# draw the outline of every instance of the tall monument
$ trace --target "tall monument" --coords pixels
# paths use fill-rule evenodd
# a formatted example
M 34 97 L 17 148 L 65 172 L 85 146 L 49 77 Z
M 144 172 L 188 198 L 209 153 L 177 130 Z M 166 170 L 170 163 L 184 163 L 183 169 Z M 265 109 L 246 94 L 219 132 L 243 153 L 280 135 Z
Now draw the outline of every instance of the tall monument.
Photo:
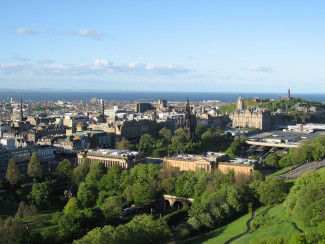
M 19 121 L 22 122 L 23 120 L 23 111 L 22 98 L 20 101 L 20 112 Z
M 185 114 L 184 127 L 183 127 L 186 132 L 187 132 L 189 140 L 191 141 L 195 139 L 196 120 L 196 116 L 192 114 L 191 113 L 191 109 L 189 104 L 189 100 L 187 96 L 187 102 Z

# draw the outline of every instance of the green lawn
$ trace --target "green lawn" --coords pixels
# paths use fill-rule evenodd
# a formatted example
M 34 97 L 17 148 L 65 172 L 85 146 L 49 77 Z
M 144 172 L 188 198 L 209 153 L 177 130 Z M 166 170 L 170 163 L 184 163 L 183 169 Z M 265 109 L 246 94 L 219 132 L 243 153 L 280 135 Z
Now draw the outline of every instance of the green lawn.
M 263 211 L 267 209 L 268 208 L 270 207 L 268 206 L 264 206 L 262 207 L 261 207 L 255 210 L 255 216 L 256 216 L 262 212 Z
M 276 176 L 281 175 L 285 173 L 289 172 L 292 167 L 293 166 L 289 166 L 289 167 L 284 168 L 275 172 L 276 173 L 274 173 L 269 176 Z
M 214 244 L 221 244 L 238 235 L 245 232 L 247 228 L 246 222 L 251 218 L 252 215 L 253 214 L 249 213 L 245 215 L 236 220 L 235 220 L 227 225 L 224 226 L 214 230 L 192 241 L 186 242 L 188 243 L 195 244 L 204 243 L 209 244 L 207 243 Z M 259 208 L 255 211 L 256 215 L 268 208 L 267 206 L 264 206 Z
M 287 219 L 286 215 L 283 208 L 283 204 L 281 204 L 269 210 L 268 215 L 269 217 L 267 221 L 255 231 L 241 237 L 233 242 L 231 243 L 236 244 L 248 244 L 251 242 L 250 241 L 262 238 L 277 237 L 285 237 L 293 234 L 298 232 L 293 226 L 291 221 Z
M 251 213 L 248 213 L 240 218 L 224 226 L 210 232 L 192 241 L 191 241 L 187 243 L 195 244 L 204 243 L 217 244 L 221 243 L 220 244 L 224 243 L 233 237 L 238 235 L 246 231 L 247 229 L 246 223 L 251 217 Z

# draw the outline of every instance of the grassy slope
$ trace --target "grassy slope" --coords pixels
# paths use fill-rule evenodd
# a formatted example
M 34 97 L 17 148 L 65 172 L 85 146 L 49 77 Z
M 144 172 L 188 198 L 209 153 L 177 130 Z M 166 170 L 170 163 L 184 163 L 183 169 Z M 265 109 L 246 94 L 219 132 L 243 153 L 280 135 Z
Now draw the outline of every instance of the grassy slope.
M 262 238 L 273 237 L 277 236 L 278 237 L 282 237 L 293 234 L 299 232 L 293 227 L 292 222 L 288 220 L 286 216 L 283 208 L 283 204 L 280 204 L 269 211 L 270 220 L 263 226 L 262 226 L 255 231 L 244 236 L 238 239 L 233 242 L 235 244 L 235 243 L 239 244 L 250 243 L 250 241 Z
M 246 231 L 247 229 L 246 223 L 251 217 L 251 213 L 249 213 L 232 222 L 225 226 L 221 227 L 206 234 L 188 243 L 196 244 L 201 243 L 208 243 L 212 244 L 224 243 L 233 237 L 238 235 Z M 256 211 L 257 214 L 266 209 L 268 207 L 262 207 L 258 209 Z
M 195 244 L 203 243 L 216 244 L 220 244 L 224 243 L 228 240 L 235 236 L 240 234 L 246 231 L 247 227 L 246 228 L 246 223 L 251 217 L 251 213 L 249 213 L 232 222 L 225 226 L 221 227 L 206 234 L 188 243 Z

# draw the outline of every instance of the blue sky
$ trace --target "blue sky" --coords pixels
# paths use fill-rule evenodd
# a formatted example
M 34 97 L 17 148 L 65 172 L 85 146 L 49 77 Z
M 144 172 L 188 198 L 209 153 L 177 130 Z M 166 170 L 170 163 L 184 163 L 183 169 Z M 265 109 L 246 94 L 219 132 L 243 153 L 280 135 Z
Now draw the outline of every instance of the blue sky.
M 288 88 L 297 93 L 325 93 L 325 1 L 248 1 L 242 0 L 180 1 L 139 1 L 135 0 L 125 1 L 72 1 L 27 1 L 1 0 L 0 5 L 0 88 L 25 89 L 49 88 L 54 89 L 79 89 L 160 91 L 259 92 L 285 92 Z

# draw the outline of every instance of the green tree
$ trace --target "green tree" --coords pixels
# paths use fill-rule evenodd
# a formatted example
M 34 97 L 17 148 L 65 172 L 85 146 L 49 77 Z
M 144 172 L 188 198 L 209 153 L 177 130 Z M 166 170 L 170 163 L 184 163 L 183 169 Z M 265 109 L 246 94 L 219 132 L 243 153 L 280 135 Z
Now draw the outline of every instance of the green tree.
M 201 136 L 201 135 L 207 131 L 207 127 L 205 125 L 201 124 L 197 124 L 196 129 L 196 131 L 195 131 L 197 135 Z
M 269 154 L 265 159 L 265 164 L 270 167 L 277 168 L 279 167 L 278 160 L 279 160 L 277 156 L 273 153 Z
M 155 149 L 152 153 L 152 157 L 159 158 L 161 158 L 162 157 L 160 151 L 156 149 L 156 151 Z
M 171 142 L 172 142 L 169 146 L 169 147 L 173 152 L 178 154 L 179 153 L 184 153 L 185 151 L 185 145 L 187 142 L 188 141 L 187 134 L 184 129 L 181 128 L 175 131 L 175 136 L 172 137 Z
M 177 196 L 188 197 L 194 197 L 195 184 L 197 183 L 197 180 L 193 171 L 186 171 L 188 172 L 184 172 L 180 177 L 179 176 L 175 184 L 175 193 Z
M 226 153 L 230 156 L 228 157 L 235 158 L 236 156 L 237 150 L 234 146 L 230 146 L 226 151 Z
M 258 170 L 254 170 L 253 176 L 253 180 L 262 181 L 266 180 L 265 179 L 265 176 L 262 172 Z
M 77 166 L 77 167 L 73 169 L 72 174 L 72 181 L 77 185 L 78 185 L 82 182 L 84 182 L 87 174 L 88 174 L 90 166 L 89 165 L 89 159 L 84 157 L 82 163 Z
M 71 197 L 73 198 L 70 198 L 68 202 L 64 208 L 63 213 L 66 214 L 76 214 L 79 210 L 80 212 L 78 200 L 76 197 Z
M 224 134 L 224 129 L 222 127 L 218 126 L 215 131 L 216 131 L 217 136 L 219 136 L 219 137 Z
M 77 195 L 78 199 L 83 207 L 86 208 L 87 208 L 91 207 L 95 205 L 98 194 L 98 190 L 96 185 L 84 183 L 84 182 L 80 184 L 79 189 Z
M 13 185 L 17 184 L 20 178 L 20 172 L 18 166 L 15 164 L 14 159 L 10 159 L 7 170 L 6 175 L 6 180 L 12 185 Z
M 18 218 L 17 217 L 15 218 L 9 217 L 4 220 L 0 221 L 0 232 L 1 240 L 0 242 L 5 244 L 18 243 L 24 243 L 24 238 L 23 238 L 26 232 L 26 228 L 24 223 Z
M 155 141 L 151 135 L 149 134 L 145 134 L 141 136 L 140 140 L 140 144 L 139 148 L 141 152 L 142 151 L 147 152 L 152 150 L 153 149 L 153 145 L 155 145 Z
M 155 198 L 155 194 L 153 190 L 151 189 L 150 188 L 149 184 L 142 183 L 138 183 L 134 185 L 134 187 L 133 198 L 135 203 L 138 204 L 145 204 L 150 202 L 154 200 Z
M 106 191 L 108 196 L 119 195 L 121 194 L 120 185 L 121 181 L 122 171 L 121 167 L 118 165 L 113 165 L 107 172 L 107 174 L 103 175 L 99 184 L 99 190 L 102 191 Z
M 294 186 L 290 190 L 290 192 L 284 203 L 284 207 L 288 216 L 294 218 L 298 222 L 308 226 L 312 226 L 318 224 L 325 219 L 324 213 L 325 211 L 325 178 L 320 175 L 316 170 L 311 170 L 313 171 L 307 172 L 297 179 Z
M 123 137 L 121 141 L 117 143 L 117 144 L 116 148 L 120 150 L 126 150 L 130 149 L 131 146 L 128 140 Z
M 81 244 L 92 243 L 96 244 L 107 243 L 132 243 L 136 244 L 149 243 L 167 243 L 172 236 L 172 234 L 168 226 L 165 221 L 159 219 L 155 221 L 152 216 L 146 215 L 139 215 L 134 217 L 130 222 L 124 225 L 120 225 L 115 228 L 112 226 L 105 226 L 102 228 L 97 228 L 92 230 L 85 236 L 81 239 L 74 242 L 77 244 Z
M 24 211 L 28 206 L 26 202 L 22 201 L 19 203 L 19 204 L 17 212 L 17 215 L 21 218 L 25 217 L 24 216 Z
M 43 209 L 47 208 L 50 204 L 50 198 L 51 194 L 52 186 L 50 182 L 43 182 L 41 183 L 34 183 L 32 190 L 28 196 L 28 199 L 39 208 Z
M 106 198 L 104 202 L 101 206 L 101 209 L 106 218 L 109 218 L 116 217 L 122 214 L 123 208 L 123 202 L 122 197 L 118 196 L 112 196 L 107 198 Z
M 30 161 L 28 165 L 28 168 L 27 173 L 30 177 L 35 178 L 40 178 L 42 175 L 42 171 L 41 167 L 40 162 L 36 154 L 37 153 L 33 153 L 30 159 Z
M 170 141 L 172 136 L 172 132 L 168 129 L 164 127 L 165 128 L 163 128 L 159 131 L 159 135 L 167 141 L 169 142 Z
M 89 173 L 87 175 L 85 180 L 87 184 L 90 184 L 98 186 L 99 183 L 103 175 L 107 172 L 107 168 L 105 166 L 102 162 L 95 162 L 91 164 L 90 167 Z
M 267 178 L 266 179 L 266 180 L 261 182 L 257 191 L 260 197 L 260 201 L 264 204 L 267 205 L 271 205 L 275 203 L 281 203 L 284 199 L 286 195 L 286 190 L 285 183 L 283 178 L 275 177 L 271 177 L 271 176 Z
M 82 233 L 81 224 L 83 217 L 82 213 L 83 212 L 79 211 L 74 214 L 65 214 L 62 216 L 61 217 L 59 221 L 59 229 L 60 235 L 66 238 L 73 239 L 78 238 L 80 237 Z
M 60 162 L 56 170 L 57 173 L 61 178 L 66 179 L 70 179 L 72 175 L 73 170 L 73 166 L 70 160 L 64 159 L 64 160 Z
M 203 133 L 201 138 L 202 138 L 203 141 L 206 142 L 210 143 L 213 142 L 214 138 L 213 133 L 211 131 L 207 131 Z

